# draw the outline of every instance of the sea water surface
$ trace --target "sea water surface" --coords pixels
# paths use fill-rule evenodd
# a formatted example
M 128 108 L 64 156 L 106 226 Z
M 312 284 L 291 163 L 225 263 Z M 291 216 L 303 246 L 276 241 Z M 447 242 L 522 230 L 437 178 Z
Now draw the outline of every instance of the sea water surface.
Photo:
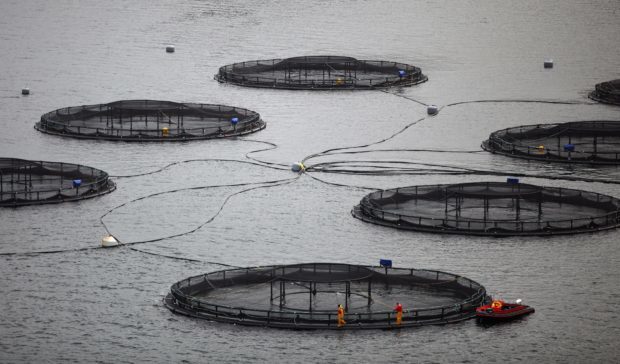
M 620 354 L 620 256 L 618 230 L 573 236 L 493 238 L 437 235 L 402 231 L 367 224 L 351 217 L 350 210 L 369 190 L 421 184 L 503 180 L 512 173 L 527 173 L 522 182 L 589 190 L 620 197 L 618 184 L 548 179 L 563 175 L 618 181 L 618 167 L 567 166 L 516 160 L 480 151 L 480 144 L 494 130 L 524 124 L 620 118 L 620 108 L 591 102 L 586 96 L 596 83 L 620 78 L 620 3 L 614 0 L 436 1 L 206 1 L 190 0 L 82 1 L 4 0 L 0 5 L 0 156 L 86 164 L 110 172 L 119 188 L 111 194 L 74 203 L 0 210 L 0 362 L 287 362 L 615 362 Z M 537 313 L 508 325 L 480 326 L 473 321 L 398 331 L 337 332 L 276 330 L 220 324 L 174 315 L 161 304 L 171 284 L 190 276 L 226 267 L 333 261 L 376 265 L 380 258 L 391 258 L 396 266 L 444 270 L 482 282 L 491 294 L 507 299 L 523 298 Z M 69 139 L 39 133 L 32 127 L 43 113 L 62 107 L 141 98 L 235 105 L 258 111 L 268 123 L 265 130 L 243 138 L 176 143 L 126 143 Z M 415 87 L 384 91 L 317 92 L 251 89 L 219 84 L 212 78 L 221 65 L 247 60 L 294 57 L 302 55 L 336 55 L 409 63 L 421 67 L 430 80 Z M 269 147 L 264 141 L 278 146 L 248 156 L 284 167 L 326 149 L 372 145 L 356 149 L 365 153 L 332 155 L 307 159 L 309 165 L 336 160 L 349 167 L 397 160 L 505 173 L 490 176 L 386 175 L 308 173 L 298 176 L 292 172 L 221 159 L 247 161 L 247 153 Z M 217 215 L 215 219 L 194 233 L 130 248 L 78 250 L 98 246 L 107 229 L 126 243 L 188 232 Z M 248 187 L 231 185 L 281 180 L 280 185 L 243 192 Z M 165 194 L 130 202 L 154 193 L 200 186 L 220 186 Z M 425 104 L 440 106 L 439 115 L 427 118 Z M 155 174 L 125 178 L 186 160 Z M 554 69 L 543 69 L 545 58 L 554 58 Z M 420 149 L 428 151 L 388 152 L 379 149 Z M 165 53 L 166 44 L 175 44 L 176 53 Z M 19 94 L 24 86 L 32 91 L 26 98 Z M 30 254 L 58 250 L 63 253 Z

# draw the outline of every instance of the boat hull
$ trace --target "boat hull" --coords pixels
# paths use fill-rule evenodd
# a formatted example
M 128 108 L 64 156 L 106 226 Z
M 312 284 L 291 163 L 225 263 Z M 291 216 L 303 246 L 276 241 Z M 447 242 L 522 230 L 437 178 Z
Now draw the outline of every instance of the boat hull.
M 535 312 L 535 309 L 533 307 L 522 305 L 516 305 L 511 307 L 506 307 L 501 310 L 494 310 L 489 306 L 483 306 L 477 309 L 476 313 L 476 317 L 481 320 L 486 321 L 507 321 L 521 317 Z

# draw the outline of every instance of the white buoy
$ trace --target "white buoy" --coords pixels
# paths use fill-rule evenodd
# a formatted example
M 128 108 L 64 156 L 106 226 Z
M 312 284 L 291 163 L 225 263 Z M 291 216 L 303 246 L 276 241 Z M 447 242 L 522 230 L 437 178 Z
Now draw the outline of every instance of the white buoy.
M 22 88 L 21 93 L 23 95 L 29 95 L 30 93 L 30 92 L 29 88 Z
M 548 69 L 553 68 L 554 64 L 554 63 L 553 59 L 545 59 L 544 64 L 544 68 Z
M 428 115 L 436 115 L 438 112 L 438 107 L 435 105 L 428 105 L 427 110 Z
M 175 46 L 173 45 L 170 45 L 166 46 L 166 51 L 167 53 L 171 53 L 175 52 Z
M 118 246 L 119 245 L 119 241 L 117 239 L 110 235 L 104 237 L 101 242 L 101 246 L 105 248 Z

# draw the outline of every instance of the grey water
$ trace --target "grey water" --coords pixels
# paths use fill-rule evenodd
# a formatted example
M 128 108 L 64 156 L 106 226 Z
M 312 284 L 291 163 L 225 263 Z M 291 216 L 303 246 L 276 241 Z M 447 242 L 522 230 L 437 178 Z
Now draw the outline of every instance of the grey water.
M 77 163 L 100 168 L 117 177 L 154 171 L 176 161 L 203 160 L 175 165 L 156 174 L 114 179 L 119 188 L 111 194 L 74 203 L 0 210 L 0 362 L 289 362 L 615 362 L 620 354 L 620 254 L 617 231 L 570 236 L 501 239 L 436 235 L 395 230 L 364 223 L 351 217 L 350 210 L 369 190 L 419 184 L 505 180 L 505 176 L 394 175 L 303 174 L 296 179 L 293 172 L 220 159 L 247 161 L 247 154 L 273 143 L 278 147 L 248 156 L 285 166 L 326 149 L 367 145 L 389 137 L 411 123 L 420 121 L 383 143 L 359 149 L 363 154 L 338 154 L 308 159 L 308 166 L 329 160 L 349 167 L 398 161 L 526 174 L 523 182 L 588 190 L 620 197 L 619 185 L 549 179 L 561 175 L 618 180 L 618 167 L 567 166 L 516 160 L 481 152 L 479 145 L 494 130 L 518 125 L 583 120 L 619 120 L 620 108 L 591 102 L 586 95 L 599 82 L 620 78 L 620 2 L 615 0 L 433 1 L 410 0 L 278 1 L 212 1 L 186 0 L 86 1 L 2 0 L 0 10 L 0 156 Z M 352 332 L 287 331 L 220 324 L 174 315 L 161 304 L 171 284 L 190 276 L 231 266 L 249 266 L 319 261 L 377 265 L 379 258 L 391 258 L 397 266 L 444 270 L 480 282 L 495 296 L 510 300 L 520 298 L 537 309 L 535 314 L 507 325 L 481 326 L 472 321 L 407 330 Z M 258 111 L 267 122 L 267 129 L 243 138 L 182 143 L 124 143 L 68 139 L 39 133 L 32 127 L 42 114 L 61 107 L 144 98 L 233 105 Z M 302 55 L 340 55 L 408 63 L 421 67 L 430 81 L 413 87 L 383 92 L 316 92 L 250 89 L 216 83 L 212 77 L 222 65 L 246 60 L 283 58 Z M 208 221 L 223 206 L 219 215 L 194 233 L 128 248 L 96 249 L 107 229 L 127 243 L 184 233 Z M 281 180 L 288 182 L 244 192 L 248 187 L 231 185 Z M 220 186 L 165 194 L 133 201 L 154 193 L 200 186 Z M 427 117 L 425 103 L 441 107 L 438 116 Z M 378 150 L 406 148 L 449 151 L 391 152 Z M 542 68 L 546 58 L 554 59 L 554 69 Z M 167 44 L 175 44 L 176 53 L 165 53 Z M 23 86 L 31 89 L 30 96 L 19 95 Z M 27 254 L 64 249 L 57 254 Z M 571 103 L 521 102 L 517 100 Z

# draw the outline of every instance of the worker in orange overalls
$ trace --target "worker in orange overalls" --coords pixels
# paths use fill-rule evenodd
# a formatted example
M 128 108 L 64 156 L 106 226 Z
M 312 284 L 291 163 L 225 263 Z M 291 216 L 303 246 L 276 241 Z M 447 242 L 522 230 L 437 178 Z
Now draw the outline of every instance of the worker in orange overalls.
M 344 316 L 345 312 L 343 307 L 340 303 L 338 306 L 338 313 L 337 315 L 338 319 L 337 324 L 338 322 L 338 327 L 343 327 L 346 323 L 345 319 L 344 321 Z
M 396 313 L 396 325 L 401 325 L 402 321 L 403 307 L 401 306 L 403 305 L 398 302 L 397 301 L 395 308 L 394 306 L 394 310 Z
M 503 302 L 500 300 L 495 300 L 493 301 L 492 302 L 491 307 L 494 313 L 495 312 L 499 312 L 502 310 Z

